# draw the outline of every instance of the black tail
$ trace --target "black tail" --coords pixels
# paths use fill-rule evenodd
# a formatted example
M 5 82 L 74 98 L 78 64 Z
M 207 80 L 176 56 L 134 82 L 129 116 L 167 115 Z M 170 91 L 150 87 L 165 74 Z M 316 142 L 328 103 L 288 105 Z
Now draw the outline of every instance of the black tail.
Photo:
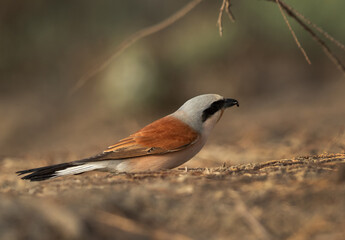
M 110 153 L 100 153 L 100 154 L 87 158 L 76 161 L 58 164 L 49 166 L 31 169 L 15 172 L 19 175 L 18 176 L 26 174 L 29 174 L 21 178 L 25 180 L 36 181 L 41 181 L 60 176 L 65 175 L 69 175 L 73 174 L 75 175 L 80 174 L 84 172 L 102 168 L 102 166 L 94 166 L 96 165 L 83 167 L 83 166 L 88 164 L 89 163 L 96 162 L 104 160 L 111 160 L 108 158 L 104 158 Z M 75 166 L 80 166 L 80 168 L 74 171 L 68 171 L 64 173 L 58 173 L 58 171 L 61 171 L 67 169 L 71 167 L 77 167 Z
M 38 168 L 31 169 L 19 171 L 15 172 L 19 175 L 18 176 L 25 174 L 30 174 L 28 175 L 24 176 L 21 178 L 25 180 L 36 181 L 41 181 L 56 177 L 57 177 L 56 172 L 60 170 L 63 170 L 72 166 L 75 166 L 79 164 L 73 163 L 65 163 L 54 165 Z

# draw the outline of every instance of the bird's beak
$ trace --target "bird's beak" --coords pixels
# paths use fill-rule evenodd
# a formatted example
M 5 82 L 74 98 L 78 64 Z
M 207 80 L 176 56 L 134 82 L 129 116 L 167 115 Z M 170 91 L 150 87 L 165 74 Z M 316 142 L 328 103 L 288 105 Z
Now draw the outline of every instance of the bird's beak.
M 226 98 L 227 99 L 223 99 L 225 100 L 224 107 L 224 108 L 228 108 L 234 106 L 235 104 L 238 108 L 239 107 L 239 103 L 238 101 L 234 99 Z

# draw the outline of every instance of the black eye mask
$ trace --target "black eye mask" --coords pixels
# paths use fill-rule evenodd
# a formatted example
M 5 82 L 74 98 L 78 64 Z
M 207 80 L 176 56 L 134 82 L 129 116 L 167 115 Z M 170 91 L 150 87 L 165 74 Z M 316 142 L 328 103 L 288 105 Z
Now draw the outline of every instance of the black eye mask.
M 226 101 L 222 99 L 212 103 L 211 106 L 204 110 L 202 116 L 202 121 L 204 122 L 210 117 L 218 111 L 223 108 L 225 102 Z
M 238 100 L 227 98 L 226 99 L 222 99 L 214 102 L 208 108 L 203 111 L 202 117 L 202 121 L 205 122 L 207 119 L 220 110 L 224 108 L 227 108 L 236 105 L 238 108 L 239 106 Z

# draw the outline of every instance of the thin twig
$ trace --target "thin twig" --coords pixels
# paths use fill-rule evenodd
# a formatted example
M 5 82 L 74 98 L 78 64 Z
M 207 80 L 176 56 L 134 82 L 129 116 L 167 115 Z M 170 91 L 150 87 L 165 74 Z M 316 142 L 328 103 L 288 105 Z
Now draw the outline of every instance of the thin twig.
M 229 18 L 232 22 L 235 22 L 235 18 L 230 9 L 231 6 L 230 1 L 231 0 L 223 0 L 219 13 L 218 17 L 217 24 L 219 28 L 219 33 L 221 37 L 223 33 L 222 20 L 223 12 L 225 11 L 227 14 Z
M 222 16 L 225 8 L 226 2 L 226 0 L 223 0 L 219 13 L 218 17 L 217 24 L 219 28 L 219 34 L 221 37 L 223 33 L 222 22 Z
M 338 68 L 345 76 L 345 67 L 338 57 L 334 54 L 322 39 L 305 23 L 301 20 L 293 10 L 286 4 L 280 0 L 279 1 L 279 2 L 281 6 L 286 12 L 286 13 L 297 21 L 312 37 L 323 49 L 325 53 L 329 58 Z M 271 1 L 278 1 L 276 0 L 268 0 Z
M 311 64 L 310 60 L 304 49 L 301 45 L 298 39 L 289 22 L 285 14 L 281 5 L 280 0 L 275 0 L 277 4 L 279 7 L 281 13 L 294 39 L 298 47 L 304 56 L 306 61 L 309 63 L 307 64 Z
M 169 17 L 162 21 L 156 24 L 138 31 L 128 38 L 124 40 L 121 44 L 119 44 L 111 56 L 110 56 L 99 65 L 94 68 L 81 78 L 79 80 L 75 85 L 73 89 L 72 88 L 72 93 L 76 91 L 82 87 L 87 81 L 98 73 L 102 71 L 117 57 L 125 50 L 131 46 L 136 42 L 141 39 L 148 36 L 160 31 L 166 28 L 174 23 L 183 17 L 199 4 L 203 0 L 193 0 Z
M 225 10 L 229 18 L 233 23 L 235 22 L 235 18 L 231 11 L 230 6 L 231 8 L 231 5 L 230 0 L 227 0 L 226 3 Z
M 295 9 L 290 6 L 286 4 L 285 5 L 289 10 L 293 12 L 307 24 L 310 26 L 311 26 L 317 30 L 319 32 L 325 37 L 328 39 L 340 48 L 345 51 L 345 45 L 343 44 L 333 37 L 327 32 L 320 27 L 316 25 L 316 24 L 312 22 L 302 14 Z

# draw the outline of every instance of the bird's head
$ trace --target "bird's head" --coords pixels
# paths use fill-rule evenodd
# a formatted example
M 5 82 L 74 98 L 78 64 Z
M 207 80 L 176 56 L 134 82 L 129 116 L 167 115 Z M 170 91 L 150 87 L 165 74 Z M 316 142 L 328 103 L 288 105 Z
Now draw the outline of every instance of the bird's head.
M 211 130 L 221 117 L 225 109 L 234 106 L 234 105 L 239 106 L 239 104 L 237 100 L 229 98 L 225 98 L 217 94 L 205 94 L 194 97 L 186 102 L 174 113 L 172 115 L 187 124 L 195 130 L 201 133 L 207 131 Z

